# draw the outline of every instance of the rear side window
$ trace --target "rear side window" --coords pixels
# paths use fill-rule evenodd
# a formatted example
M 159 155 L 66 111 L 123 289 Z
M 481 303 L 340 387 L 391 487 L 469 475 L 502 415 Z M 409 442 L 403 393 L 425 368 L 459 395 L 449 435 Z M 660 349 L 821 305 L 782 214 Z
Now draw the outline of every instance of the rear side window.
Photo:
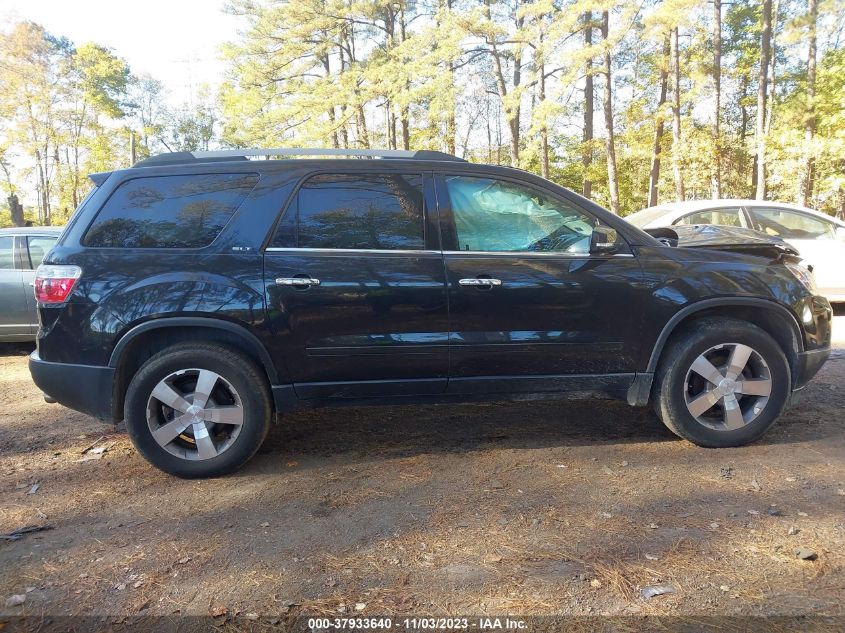
M 13 269 L 14 267 L 13 251 L 12 247 L 13 243 L 13 238 L 9 236 L 0 236 L 0 270 L 7 269 Z
M 807 240 L 820 239 L 835 239 L 835 228 L 833 223 L 798 212 L 787 209 L 773 208 L 752 208 L 751 211 L 760 230 L 768 234 L 786 239 L 803 239 Z
M 384 174 L 378 175 L 348 174 L 326 174 L 312 177 L 303 183 L 280 223 L 272 243 L 273 247 L 292 248 L 405 250 L 422 250 L 424 246 L 422 176 L 413 174 Z
M 259 179 L 256 174 L 208 174 L 136 178 L 123 183 L 114 191 L 98 214 L 83 241 L 83 245 L 95 247 L 152 248 L 199 248 L 209 245 L 218 235 Z
M 27 240 L 27 245 L 30 268 L 35 269 L 40 265 L 46 254 L 53 246 L 57 240 L 57 237 L 41 236 L 30 236 Z

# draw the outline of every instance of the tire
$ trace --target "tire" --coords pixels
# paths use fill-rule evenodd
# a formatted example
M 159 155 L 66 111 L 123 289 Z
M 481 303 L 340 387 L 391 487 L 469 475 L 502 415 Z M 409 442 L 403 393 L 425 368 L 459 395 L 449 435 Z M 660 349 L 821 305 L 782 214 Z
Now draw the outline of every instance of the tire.
M 272 413 L 270 394 L 265 376 L 251 360 L 234 350 L 218 344 L 198 342 L 185 342 L 168 348 L 156 354 L 143 364 L 130 382 L 125 398 L 124 413 L 129 435 L 136 448 L 146 459 L 160 470 L 181 478 L 199 478 L 220 476 L 237 470 L 254 455 L 266 437 Z
M 760 328 L 748 322 L 727 318 L 703 318 L 694 322 L 670 341 L 663 353 L 655 378 L 653 401 L 657 415 L 669 429 L 677 435 L 699 446 L 711 448 L 737 447 L 755 441 L 771 427 L 785 408 L 791 389 L 790 368 L 783 351 L 770 335 Z M 738 369 L 747 353 L 747 361 Z M 718 376 L 712 373 L 713 369 L 720 371 Z

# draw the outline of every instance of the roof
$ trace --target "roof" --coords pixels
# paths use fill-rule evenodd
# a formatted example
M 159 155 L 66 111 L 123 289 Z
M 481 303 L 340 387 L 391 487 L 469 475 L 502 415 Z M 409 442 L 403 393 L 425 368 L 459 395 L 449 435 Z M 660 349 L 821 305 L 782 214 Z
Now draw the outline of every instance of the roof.
M 64 227 L 44 226 L 34 226 L 30 227 L 18 227 L 0 228 L 0 235 L 18 235 L 22 234 L 26 235 L 33 234 L 43 234 L 47 233 L 52 234 L 54 233 L 58 235 L 64 230 Z
M 630 221 L 633 217 L 635 225 L 651 227 L 670 223 L 681 216 L 691 212 L 701 211 L 731 207 L 760 207 L 789 209 L 798 211 L 830 221 L 845 228 L 845 222 L 827 214 L 795 204 L 773 201 L 750 199 L 732 199 L 691 200 L 675 202 L 668 202 L 641 210 L 625 218 Z M 636 218 L 643 218 L 644 222 L 637 223 Z

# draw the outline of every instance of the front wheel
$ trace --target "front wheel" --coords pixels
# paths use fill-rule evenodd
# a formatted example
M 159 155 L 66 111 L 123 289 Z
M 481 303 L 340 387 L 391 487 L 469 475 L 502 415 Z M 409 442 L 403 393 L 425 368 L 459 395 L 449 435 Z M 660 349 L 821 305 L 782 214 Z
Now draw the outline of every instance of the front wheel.
M 657 414 L 668 428 L 678 435 L 700 446 L 709 447 L 730 447 L 744 445 L 757 439 L 771 427 L 783 411 L 791 389 L 790 369 L 784 353 L 768 333 L 750 323 L 733 319 L 700 319 L 668 344 L 655 379 L 654 402 Z
M 251 458 L 261 445 L 267 433 L 272 410 L 266 381 L 254 363 L 237 352 L 226 347 L 208 343 L 184 343 L 161 351 L 146 362 L 131 380 L 125 399 L 124 413 L 130 438 L 141 454 L 156 467 L 170 474 L 185 478 L 214 477 L 234 471 Z

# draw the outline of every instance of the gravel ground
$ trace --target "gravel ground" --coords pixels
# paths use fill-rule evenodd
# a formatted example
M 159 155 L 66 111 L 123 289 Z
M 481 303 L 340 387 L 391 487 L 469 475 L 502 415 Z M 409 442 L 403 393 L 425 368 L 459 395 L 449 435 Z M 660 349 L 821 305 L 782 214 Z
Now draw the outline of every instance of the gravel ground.
M 249 615 L 272 621 L 290 614 L 511 614 L 699 616 L 712 615 L 843 615 L 845 577 L 845 317 L 836 317 L 834 357 L 769 435 L 750 447 L 722 450 L 700 449 L 671 435 L 649 411 L 632 409 L 622 403 L 589 401 L 343 409 L 300 412 L 285 418 L 253 461 L 238 474 L 217 480 L 183 481 L 162 474 L 143 462 L 122 431 L 41 399 L 26 371 L 26 346 L 0 346 L 0 533 L 31 525 L 49 525 L 54 529 L 0 542 L 0 600 L 25 595 L 22 605 L 0 607 L 0 615 Z M 645 600 L 640 591 L 652 585 L 671 585 L 675 592 Z M 816 560 L 801 560 L 795 553 L 800 547 L 815 552 Z M 106 451 L 84 453 L 92 444 Z

